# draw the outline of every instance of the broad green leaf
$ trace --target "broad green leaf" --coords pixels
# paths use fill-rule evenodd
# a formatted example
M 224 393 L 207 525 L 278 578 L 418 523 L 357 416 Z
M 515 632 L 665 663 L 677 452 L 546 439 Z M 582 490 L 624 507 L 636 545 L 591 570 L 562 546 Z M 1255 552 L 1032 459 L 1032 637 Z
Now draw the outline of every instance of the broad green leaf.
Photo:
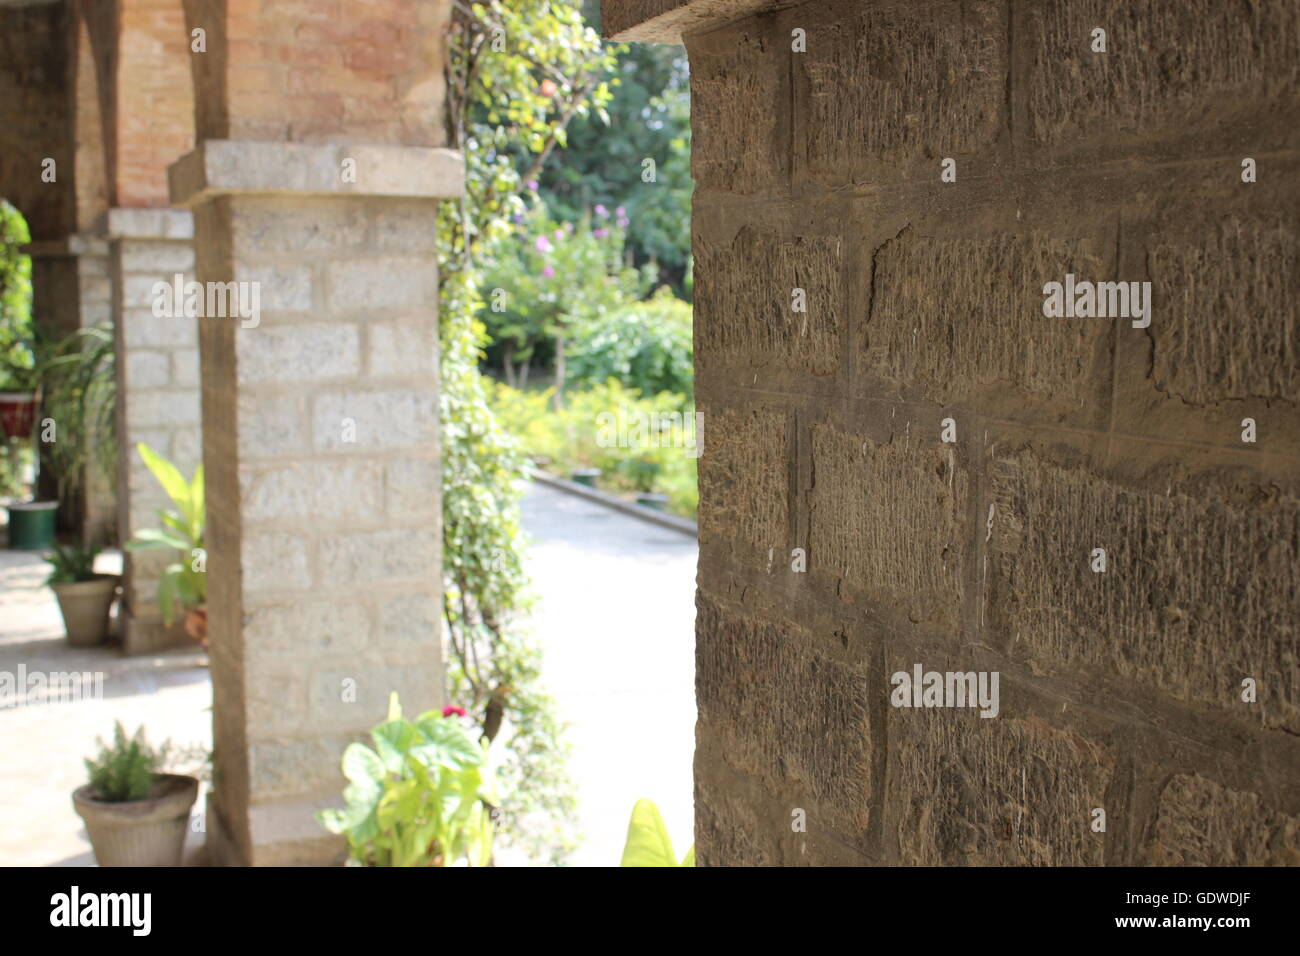
M 175 534 L 162 529 L 146 529 L 138 532 L 133 539 L 126 544 L 126 550 L 142 550 L 154 548 L 169 548 L 177 550 L 187 551 L 191 548 L 189 542 Z
M 137 449 L 146 466 L 176 505 L 183 515 L 190 516 L 191 496 L 189 484 L 173 464 L 155 452 L 146 444 L 142 442 L 137 444 Z
M 376 753 L 362 744 L 352 743 L 345 749 L 341 764 L 343 773 L 349 781 L 363 786 L 368 783 L 373 786 L 381 785 L 385 775 L 384 763 Z
M 404 767 L 406 756 L 410 749 L 420 738 L 415 726 L 408 722 L 400 719 L 391 719 L 373 730 L 371 734 L 376 746 L 376 750 L 383 761 L 385 769 L 390 773 L 400 774 Z
M 624 867 L 677 867 L 677 861 L 666 826 L 655 804 L 647 799 L 639 799 L 634 807 L 628 829 L 626 842 L 620 865 Z
M 680 864 L 681 867 L 695 867 L 695 849 L 693 844 Z

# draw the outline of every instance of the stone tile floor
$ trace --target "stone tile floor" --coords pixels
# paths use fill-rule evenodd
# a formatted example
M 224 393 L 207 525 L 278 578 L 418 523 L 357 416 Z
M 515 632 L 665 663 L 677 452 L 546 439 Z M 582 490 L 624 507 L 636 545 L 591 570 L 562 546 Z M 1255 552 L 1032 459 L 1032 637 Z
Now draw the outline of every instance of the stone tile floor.
M 582 844 L 571 861 L 576 865 L 617 865 L 633 803 L 641 796 L 654 799 L 662 811 L 680 856 L 693 841 L 694 657 L 694 587 L 697 544 L 692 538 L 536 484 L 529 486 L 524 505 L 524 527 L 533 541 L 527 563 L 539 600 L 533 616 L 534 633 L 544 648 L 546 684 L 570 724 L 571 771 L 578 788 Z M 48 568 L 37 554 L 0 550 L 0 671 L 103 672 L 103 699 L 72 702 L 32 702 L 0 708 L 0 865 L 93 865 L 89 842 L 71 803 L 71 792 L 85 780 L 82 759 L 120 718 L 129 730 L 143 723 L 151 740 L 211 746 L 211 689 L 204 654 L 188 648 L 147 657 L 125 658 L 113 647 L 71 648 L 64 639 L 61 618 L 52 592 L 43 584 Z M 97 566 L 102 572 L 120 571 L 121 554 L 105 553 Z M 202 833 L 193 832 L 188 859 L 201 860 Z M 503 866 L 528 863 L 507 849 L 500 855 Z M 203 795 L 194 809 L 200 827 Z

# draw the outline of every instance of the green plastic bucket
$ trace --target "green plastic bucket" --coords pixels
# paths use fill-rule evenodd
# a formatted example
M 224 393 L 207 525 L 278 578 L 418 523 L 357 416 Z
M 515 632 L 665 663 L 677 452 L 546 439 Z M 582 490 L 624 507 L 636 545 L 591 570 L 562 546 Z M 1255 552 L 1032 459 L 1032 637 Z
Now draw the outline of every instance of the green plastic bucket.
M 44 550 L 52 546 L 55 538 L 55 519 L 58 501 L 13 503 L 8 506 L 9 518 L 9 548 L 16 550 Z

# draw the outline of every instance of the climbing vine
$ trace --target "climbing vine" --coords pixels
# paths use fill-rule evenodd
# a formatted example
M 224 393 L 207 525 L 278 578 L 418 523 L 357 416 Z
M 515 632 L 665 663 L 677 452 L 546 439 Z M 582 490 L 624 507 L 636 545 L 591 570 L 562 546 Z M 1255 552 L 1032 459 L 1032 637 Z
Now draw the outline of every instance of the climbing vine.
M 522 214 L 545 160 L 563 143 L 570 120 L 602 108 L 611 96 L 604 78 L 614 59 L 583 19 L 578 0 L 494 0 L 476 3 L 453 0 L 447 63 L 447 145 L 465 156 L 466 188 L 462 198 L 441 204 L 439 222 L 444 572 L 444 612 L 451 700 L 468 708 L 481 720 L 484 736 L 507 744 L 504 797 L 498 818 L 498 840 L 561 863 L 573 846 L 575 802 L 567 772 L 563 727 L 540 679 L 540 650 L 527 633 L 528 584 L 521 556 L 520 498 L 525 462 L 519 448 L 492 415 L 479 365 L 487 339 L 479 314 L 483 306 L 482 275 L 494 243 L 509 233 L 511 216 Z

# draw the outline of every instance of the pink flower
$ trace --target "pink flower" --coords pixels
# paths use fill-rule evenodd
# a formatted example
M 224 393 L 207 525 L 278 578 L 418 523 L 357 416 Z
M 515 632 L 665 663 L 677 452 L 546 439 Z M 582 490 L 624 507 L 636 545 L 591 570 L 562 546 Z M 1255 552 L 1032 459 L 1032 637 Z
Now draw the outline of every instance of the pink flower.
M 593 231 L 593 235 L 597 238 L 604 238 L 609 235 L 609 230 L 605 228 L 600 228 Z
M 604 204 L 597 204 L 595 207 L 595 212 L 598 217 L 602 218 L 607 218 L 608 214 L 608 209 L 602 205 Z
M 562 241 L 564 237 L 565 233 L 563 228 L 557 228 L 554 233 L 556 241 Z
M 535 241 L 535 247 L 538 252 L 546 253 L 552 251 L 553 247 L 545 235 L 539 235 Z
M 626 217 L 626 210 L 624 206 L 620 206 L 615 210 L 617 217 Z
M 554 277 L 555 271 L 553 267 L 549 264 L 544 267 L 543 272 L 543 276 L 547 278 Z
M 447 718 L 453 714 L 462 717 L 466 716 L 466 710 L 462 707 L 448 705 L 442 709 L 442 715 Z
M 538 187 L 538 182 L 535 180 L 529 180 L 526 185 L 531 191 L 536 191 Z

